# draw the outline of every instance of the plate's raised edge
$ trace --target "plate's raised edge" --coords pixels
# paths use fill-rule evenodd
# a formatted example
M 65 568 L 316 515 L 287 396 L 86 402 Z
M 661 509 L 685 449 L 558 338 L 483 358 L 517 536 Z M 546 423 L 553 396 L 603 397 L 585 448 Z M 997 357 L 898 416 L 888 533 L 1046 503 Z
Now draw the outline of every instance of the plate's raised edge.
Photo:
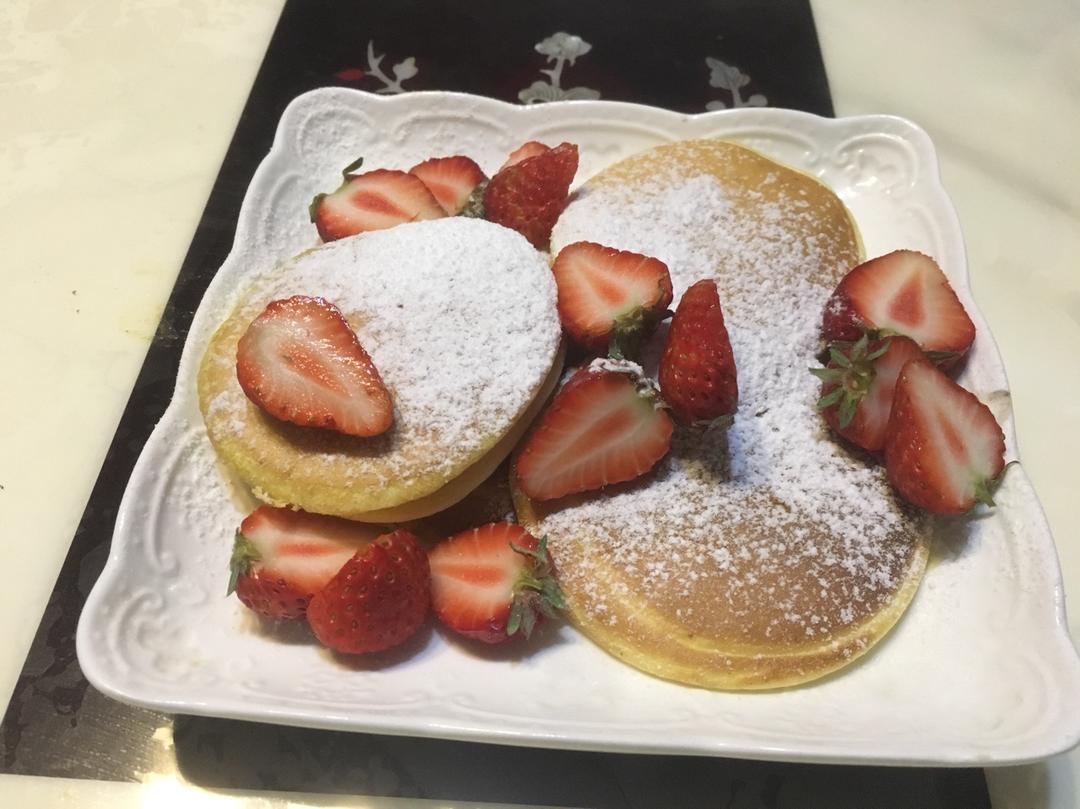
M 485 107 L 522 121 L 553 116 L 572 118 L 595 111 L 646 118 L 665 125 L 698 128 L 713 122 L 745 123 L 746 127 L 798 123 L 799 128 L 875 133 L 884 129 L 907 138 L 935 173 L 925 179 L 936 201 L 949 216 L 945 231 L 955 236 L 962 263 L 963 283 L 970 297 L 969 274 L 959 218 L 942 181 L 939 159 L 929 135 L 913 121 L 894 115 L 871 115 L 832 119 L 800 111 L 773 108 L 733 109 L 689 115 L 639 104 L 597 100 L 566 101 L 526 107 L 470 94 L 427 91 L 386 97 L 345 88 L 322 88 L 297 96 L 288 104 L 277 126 L 272 147 L 257 167 L 243 199 L 232 248 L 199 304 L 181 355 L 177 386 L 161 421 L 156 425 L 133 470 L 131 480 L 143 477 L 150 459 L 147 448 L 160 439 L 160 433 L 181 415 L 183 382 L 193 349 L 190 335 L 199 333 L 210 308 L 228 299 L 230 290 L 221 289 L 225 269 L 242 260 L 255 220 L 254 201 L 267 177 L 286 154 L 283 136 L 293 113 L 316 98 L 341 98 L 343 103 L 392 107 L 454 102 Z M 863 748 L 848 750 L 841 747 L 811 754 L 782 746 L 745 748 L 720 743 L 704 746 L 613 744 L 610 739 L 480 732 L 466 726 L 455 728 L 448 725 L 426 728 L 426 735 L 440 738 L 568 749 L 721 756 L 814 763 L 850 763 L 907 766 L 998 766 L 1028 763 L 1062 752 L 1080 743 L 1080 721 L 1071 735 L 1051 746 L 1010 756 L 990 757 L 951 755 L 928 757 L 879 757 Z M 77 628 L 76 647 L 83 673 L 95 688 L 116 699 L 153 710 L 235 718 L 319 728 L 415 735 L 415 724 L 398 727 L 390 723 L 361 728 L 352 718 L 321 718 L 289 710 L 251 711 L 246 705 L 157 699 L 116 685 L 100 670 L 88 637 L 90 616 L 99 614 L 100 604 L 118 570 L 134 507 L 130 480 L 121 502 L 106 565 L 88 597 Z M 1055 594 L 1061 638 L 1075 656 L 1076 652 L 1068 634 L 1061 569 L 1054 548 Z M 1005 375 L 1001 353 L 976 306 L 972 318 L 995 352 L 993 364 Z M 1005 428 L 1016 447 L 1011 410 Z M 1044 523 L 1049 525 L 1039 500 L 1033 497 Z M 737 140 L 739 127 L 732 126 L 731 136 Z
M 1030 764 L 1064 752 L 1077 745 L 1077 738 L 1067 739 L 1016 755 L 981 755 L 977 753 L 961 753 L 932 756 L 904 755 L 882 755 L 862 744 L 819 746 L 815 751 L 781 745 L 744 746 L 725 743 L 720 739 L 694 744 L 678 744 L 674 735 L 658 735 L 651 744 L 636 741 L 620 742 L 606 736 L 584 734 L 530 733 L 519 731 L 480 729 L 468 723 L 440 722 L 426 726 L 422 735 L 426 738 L 486 744 L 496 743 L 520 747 L 570 750 L 574 751 L 731 758 L 792 763 L 902 767 L 915 766 L 940 767 L 1000 767 Z M 396 722 L 384 716 L 381 723 L 365 725 L 348 716 L 318 715 L 281 708 L 252 710 L 247 703 L 152 699 L 109 685 L 102 687 L 91 679 L 92 684 L 108 697 L 151 710 L 213 718 L 222 718 L 333 731 L 362 732 L 393 736 L 414 737 L 418 735 L 415 722 Z

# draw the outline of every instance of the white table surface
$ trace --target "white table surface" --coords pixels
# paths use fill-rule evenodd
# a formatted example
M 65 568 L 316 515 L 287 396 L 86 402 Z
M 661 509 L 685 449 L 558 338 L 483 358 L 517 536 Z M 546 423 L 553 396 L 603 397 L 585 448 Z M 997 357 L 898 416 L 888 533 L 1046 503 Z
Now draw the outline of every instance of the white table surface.
M 6 705 L 63 559 L 220 165 L 281 7 L 281 0 L 137 0 L 89 3 L 79 0 L 5 0 L 0 9 L 0 240 L 4 247 L 0 309 L 0 424 L 0 570 L 18 572 L 0 585 L 0 706 Z M 837 114 L 890 113 L 912 118 L 928 131 L 939 149 L 945 183 L 957 207 L 967 241 L 973 290 L 1003 353 L 1012 389 L 1022 460 L 1037 488 L 1056 538 L 1068 593 L 1080 593 L 1080 548 L 1074 516 L 1080 452 L 1080 32 L 1080 4 L 1072 0 L 1008 3 L 979 0 L 892 3 L 822 0 L 813 4 Z M 0 775 L 0 805 L 26 807 L 413 806 L 417 801 L 207 792 L 170 778 L 130 785 Z M 1080 806 L 1080 752 L 1035 765 L 989 772 L 994 809 L 1059 809 Z M 1069 603 L 1070 626 L 1080 627 L 1080 596 Z

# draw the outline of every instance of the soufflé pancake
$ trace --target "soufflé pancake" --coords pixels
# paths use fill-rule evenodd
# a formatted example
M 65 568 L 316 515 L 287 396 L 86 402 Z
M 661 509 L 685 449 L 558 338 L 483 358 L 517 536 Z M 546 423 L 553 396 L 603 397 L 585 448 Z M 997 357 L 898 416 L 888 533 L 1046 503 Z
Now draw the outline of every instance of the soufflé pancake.
M 198 372 L 199 403 L 216 452 L 264 502 L 381 524 L 419 518 L 451 506 L 484 480 L 510 451 L 557 381 L 562 365 L 561 331 L 556 308 L 556 289 L 544 257 L 516 232 L 484 221 L 459 217 L 413 223 L 345 238 L 308 251 L 256 277 L 212 339 Z M 338 307 L 378 370 L 393 402 L 393 425 L 382 436 L 360 437 L 282 422 L 266 414 L 244 395 L 237 378 L 237 343 L 268 303 L 296 295 L 317 296 Z
M 738 370 L 739 404 L 731 426 L 707 431 L 677 430 L 668 456 L 643 478 L 593 493 L 536 504 L 515 489 L 518 519 L 536 536 L 547 536 L 573 624 L 591 639 L 621 660 L 659 677 L 710 688 L 757 689 L 796 685 L 843 667 L 868 650 L 896 623 L 913 597 L 927 564 L 928 536 L 921 516 L 897 500 L 882 469 L 833 440 L 814 406 L 821 386 L 808 371 L 820 349 L 819 326 L 824 304 L 842 276 L 861 260 L 858 235 L 841 201 L 821 183 L 740 146 L 718 141 L 689 141 L 662 146 L 627 159 L 591 178 L 571 201 L 552 233 L 552 256 L 569 243 L 587 240 L 657 257 L 669 266 L 676 301 L 694 281 L 710 278 L 717 282 Z M 646 371 L 653 375 L 665 337 L 662 326 L 643 354 Z

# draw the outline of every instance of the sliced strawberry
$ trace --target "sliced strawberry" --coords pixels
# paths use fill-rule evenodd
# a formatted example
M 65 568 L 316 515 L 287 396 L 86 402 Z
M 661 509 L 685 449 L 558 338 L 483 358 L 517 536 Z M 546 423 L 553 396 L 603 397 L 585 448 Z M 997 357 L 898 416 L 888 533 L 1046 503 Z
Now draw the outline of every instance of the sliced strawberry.
M 365 549 L 346 562 L 340 570 L 312 599 L 307 610 L 308 622 L 319 641 L 331 649 L 348 654 L 375 652 L 396 646 L 408 639 L 423 625 L 430 601 L 430 575 L 426 551 L 415 536 L 403 529 L 378 537 Z
M 868 450 L 877 451 L 883 447 L 886 427 L 892 407 L 894 389 L 897 377 L 906 362 L 924 357 L 923 352 L 912 339 L 898 336 L 871 341 L 865 333 L 856 343 L 833 343 L 830 347 L 830 361 L 825 369 L 811 369 L 822 381 L 822 395 L 818 404 L 831 428 L 846 439 Z
M 633 364 L 608 360 L 599 360 L 575 373 L 556 395 L 523 445 L 516 462 L 516 474 L 522 491 L 534 500 L 548 500 L 633 479 L 647 472 L 668 452 L 673 430 L 671 418 L 659 404 L 652 388 L 640 375 L 640 369 Z
M 379 169 L 359 174 L 351 172 L 361 164 L 359 159 L 343 171 L 344 182 L 333 193 L 316 195 L 309 207 L 310 220 L 316 225 L 321 240 L 328 242 L 363 232 L 383 229 L 407 222 L 440 218 L 446 215 L 443 207 L 419 177 L 402 171 Z
M 718 419 L 726 419 L 736 411 L 738 397 L 737 371 L 719 299 L 716 282 L 706 279 L 694 283 L 684 294 L 673 317 L 659 369 L 659 381 L 662 396 L 680 421 L 688 425 L 710 424 Z
M 545 617 L 555 617 L 556 611 L 564 607 L 561 594 L 552 573 L 552 563 L 544 542 L 535 538 L 518 525 L 509 523 L 493 523 L 460 533 L 438 544 L 429 554 L 432 582 L 432 608 L 441 623 L 458 633 L 488 643 L 501 643 L 517 635 L 529 637 L 537 624 Z
M 892 409 L 885 435 L 884 450 L 887 475 L 900 494 L 911 503 L 936 513 L 957 514 L 967 512 L 978 502 L 993 506 L 992 489 L 1004 466 L 1005 445 L 1002 431 L 988 407 L 924 358 L 906 362 L 897 378 Z
M 489 220 L 520 232 L 538 249 L 547 249 L 552 228 L 566 204 L 569 187 L 578 168 L 578 152 L 576 144 L 563 143 L 557 147 L 525 159 L 497 172 L 488 184 L 484 193 L 485 215 Z
M 479 186 L 487 181 L 487 177 L 476 163 L 468 157 L 460 156 L 432 158 L 421 163 L 410 169 L 409 173 L 419 178 L 430 191 L 447 215 L 453 216 L 462 212 L 469 203 L 472 196 Z
M 274 619 L 302 618 L 312 597 L 323 588 L 354 555 L 375 539 L 377 531 L 371 526 L 337 518 L 263 505 L 245 518 L 236 534 L 230 565 L 229 593 L 235 592 L 244 605 L 263 616 Z
M 386 431 L 393 421 L 392 401 L 375 366 L 338 309 L 321 298 L 295 297 L 273 301 L 251 324 L 237 344 L 237 375 L 240 386 L 252 401 L 271 416 L 306 427 L 318 427 L 358 436 L 372 436 Z
M 944 274 L 933 259 L 915 251 L 899 250 L 866 262 L 854 268 L 842 279 L 826 305 L 821 333 L 826 341 L 855 341 L 866 331 L 876 334 L 901 334 L 909 337 L 937 361 L 948 363 L 954 361 L 968 350 L 975 337 L 975 327 Z
M 610 353 L 616 357 L 635 357 L 640 343 L 665 316 L 672 299 L 672 284 L 667 266 L 657 259 L 588 242 L 578 242 L 562 248 L 552 267 L 558 290 L 558 310 L 563 327 L 572 338 L 585 348 L 596 353 Z
M 551 148 L 537 141 L 528 141 L 510 153 L 507 159 L 499 170 L 501 170 L 520 162 L 525 159 L 550 151 Z

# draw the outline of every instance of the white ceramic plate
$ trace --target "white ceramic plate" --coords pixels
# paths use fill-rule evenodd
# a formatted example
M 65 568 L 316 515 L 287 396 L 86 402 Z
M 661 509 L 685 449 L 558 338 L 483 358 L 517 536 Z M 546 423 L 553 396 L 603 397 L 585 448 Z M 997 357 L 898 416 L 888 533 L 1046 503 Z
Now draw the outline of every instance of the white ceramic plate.
M 1037 759 L 1065 749 L 1080 740 L 1080 662 L 1067 634 L 1060 572 L 1045 517 L 1022 466 L 1009 471 L 992 517 L 940 522 L 933 564 L 906 618 L 871 654 L 842 673 L 806 687 L 771 693 L 716 693 L 659 681 L 617 662 L 566 626 L 527 656 L 474 652 L 431 631 L 382 663 L 345 667 L 305 637 L 268 636 L 225 589 L 232 532 L 242 515 L 230 501 L 215 465 L 196 405 L 195 374 L 205 345 L 249 272 L 293 255 L 314 242 L 305 207 L 315 192 L 338 185 L 341 167 L 363 154 L 372 166 L 406 168 L 432 155 L 464 153 L 492 172 L 512 148 L 529 139 L 580 144 L 582 178 L 618 159 L 661 142 L 708 135 L 740 141 L 825 181 L 855 213 L 869 256 L 906 246 L 937 256 L 974 318 L 979 335 L 962 381 L 995 409 L 1005 428 L 1010 457 L 1017 456 L 1005 374 L 990 334 L 969 295 L 963 242 L 954 209 L 940 183 L 934 150 L 926 134 L 908 121 L 882 116 L 835 120 L 779 109 L 734 110 L 692 116 L 627 104 L 576 101 L 523 108 L 472 96 L 432 93 L 385 97 L 329 88 L 305 94 L 290 105 L 244 199 L 233 250 L 204 296 L 185 346 L 174 398 L 135 467 L 119 513 L 108 563 L 85 606 L 77 636 L 80 664 L 92 684 L 117 699 L 162 710 L 339 729 L 564 748 L 716 755 L 806 761 L 911 764 L 1003 764 Z

